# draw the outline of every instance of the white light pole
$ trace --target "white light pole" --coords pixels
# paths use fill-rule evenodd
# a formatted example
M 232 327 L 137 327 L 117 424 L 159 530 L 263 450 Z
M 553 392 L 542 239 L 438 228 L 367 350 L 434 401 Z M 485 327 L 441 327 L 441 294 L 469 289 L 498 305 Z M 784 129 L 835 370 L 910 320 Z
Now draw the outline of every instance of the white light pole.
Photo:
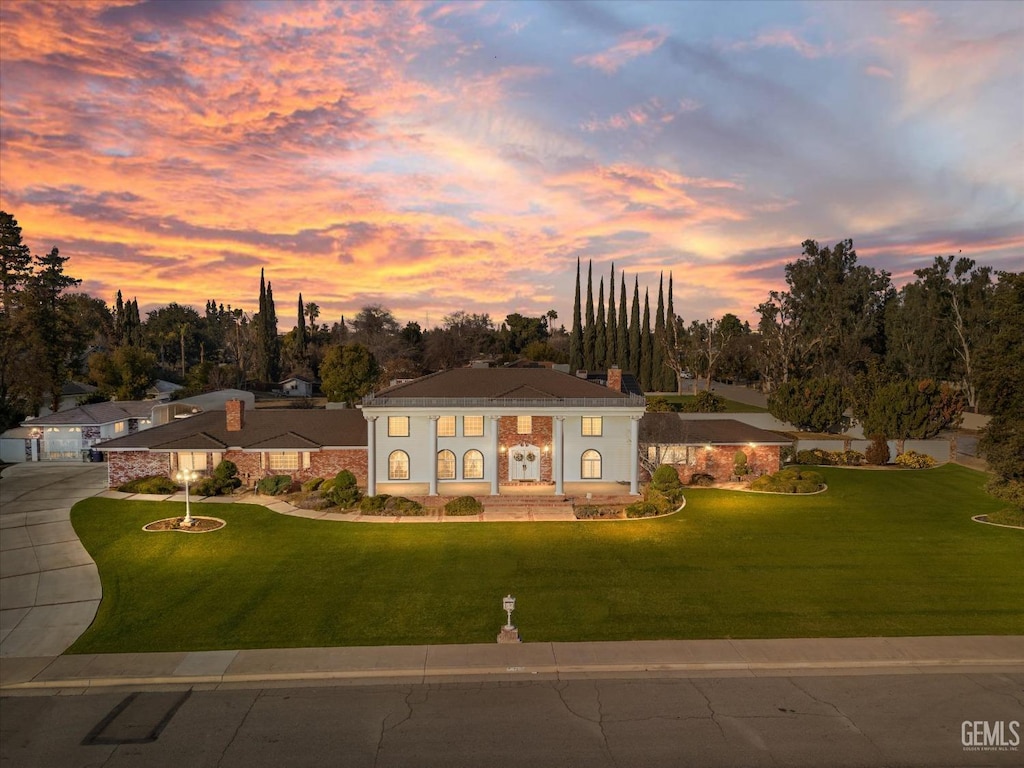
M 497 639 L 498 643 L 520 643 L 520 638 L 517 628 L 512 624 L 511 615 L 515 608 L 516 604 L 516 598 L 511 595 L 508 595 L 502 599 L 502 608 L 506 611 L 507 617 L 507 621 L 506 626 L 502 627 Z
M 177 480 L 185 485 L 186 503 L 186 515 L 182 525 L 184 527 L 190 527 L 194 524 L 190 514 L 189 484 L 198 479 L 199 473 L 193 469 L 179 469 L 175 476 Z

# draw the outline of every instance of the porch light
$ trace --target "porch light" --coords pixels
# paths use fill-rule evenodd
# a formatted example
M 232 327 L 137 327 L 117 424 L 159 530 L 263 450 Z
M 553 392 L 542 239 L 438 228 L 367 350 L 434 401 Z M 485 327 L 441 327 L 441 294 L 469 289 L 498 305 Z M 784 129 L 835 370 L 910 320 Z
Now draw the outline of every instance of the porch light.
M 707 444 L 705 447 L 705 450 L 709 452 L 712 450 L 712 446 L 711 444 Z
M 545 454 L 550 452 L 550 444 L 545 444 L 543 449 Z
M 193 523 L 190 512 L 189 484 L 194 482 L 199 478 L 199 473 L 193 469 L 179 469 L 174 478 L 179 482 L 185 484 L 186 504 L 186 515 L 182 525 L 184 527 L 192 527 Z
M 502 445 L 499 448 L 499 452 L 501 453 L 505 453 L 507 449 L 506 446 Z

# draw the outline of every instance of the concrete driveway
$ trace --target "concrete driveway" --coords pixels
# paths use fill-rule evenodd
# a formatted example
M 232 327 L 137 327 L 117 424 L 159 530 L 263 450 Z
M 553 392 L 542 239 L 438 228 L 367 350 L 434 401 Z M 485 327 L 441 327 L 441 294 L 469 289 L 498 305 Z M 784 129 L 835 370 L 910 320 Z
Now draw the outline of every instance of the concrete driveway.
M 0 657 L 52 657 L 63 653 L 88 627 L 94 619 L 102 593 L 96 566 L 76 536 L 69 519 L 71 507 L 79 500 L 96 495 L 107 488 L 106 463 L 26 463 L 5 468 L 0 479 Z

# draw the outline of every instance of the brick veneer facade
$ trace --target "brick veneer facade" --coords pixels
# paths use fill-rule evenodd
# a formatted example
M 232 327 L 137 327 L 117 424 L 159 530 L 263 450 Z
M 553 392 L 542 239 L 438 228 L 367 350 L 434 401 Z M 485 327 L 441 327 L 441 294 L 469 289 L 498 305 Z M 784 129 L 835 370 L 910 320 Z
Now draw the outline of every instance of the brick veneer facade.
M 697 451 L 694 466 L 679 464 L 674 465 L 683 484 L 688 483 L 694 474 L 708 474 L 714 477 L 717 482 L 728 482 L 733 476 L 734 459 L 737 451 L 741 450 L 747 455 L 748 478 L 776 472 L 781 468 L 781 447 L 777 445 L 771 446 L 735 446 L 714 446 L 710 451 L 701 448 Z
M 231 461 L 238 467 L 238 475 L 244 487 L 249 488 L 263 477 L 272 474 L 290 474 L 294 480 L 301 482 L 315 477 L 330 478 L 342 470 L 348 470 L 353 473 L 360 484 L 365 486 L 367 481 L 367 450 L 356 448 L 311 452 L 308 469 L 301 466 L 298 470 L 284 471 L 270 470 L 268 454 L 263 454 L 262 465 L 260 452 L 228 451 L 223 454 L 223 459 Z M 128 481 L 142 477 L 157 475 L 170 477 L 173 473 L 172 454 L 146 451 L 111 451 L 107 453 L 108 467 L 108 482 L 111 487 L 116 487 Z M 214 467 L 214 454 L 207 453 L 207 467 L 211 473 Z
M 509 456 L 512 446 L 522 444 L 538 446 L 540 454 L 539 483 L 553 483 L 551 448 L 553 440 L 553 417 L 532 416 L 531 434 L 517 434 L 518 419 L 514 416 L 502 416 L 499 420 L 499 445 L 508 449 L 503 452 L 499 452 L 498 471 L 500 483 L 517 482 L 509 480 Z
M 171 476 L 169 453 L 153 453 L 146 451 L 132 451 L 130 452 L 111 452 L 107 453 L 108 469 L 108 483 L 110 487 L 115 488 L 134 479 L 150 476 Z

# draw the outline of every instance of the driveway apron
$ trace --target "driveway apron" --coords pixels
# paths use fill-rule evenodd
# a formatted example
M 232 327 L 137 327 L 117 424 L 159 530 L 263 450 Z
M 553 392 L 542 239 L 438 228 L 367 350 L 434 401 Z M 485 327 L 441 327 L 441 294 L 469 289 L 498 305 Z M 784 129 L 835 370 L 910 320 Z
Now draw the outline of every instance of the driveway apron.
M 50 657 L 60 655 L 85 631 L 94 619 L 102 594 L 97 567 L 80 542 L 70 523 L 70 509 L 78 501 L 106 491 L 107 475 L 105 463 L 25 463 L 5 468 L 0 479 L 0 658 Z

